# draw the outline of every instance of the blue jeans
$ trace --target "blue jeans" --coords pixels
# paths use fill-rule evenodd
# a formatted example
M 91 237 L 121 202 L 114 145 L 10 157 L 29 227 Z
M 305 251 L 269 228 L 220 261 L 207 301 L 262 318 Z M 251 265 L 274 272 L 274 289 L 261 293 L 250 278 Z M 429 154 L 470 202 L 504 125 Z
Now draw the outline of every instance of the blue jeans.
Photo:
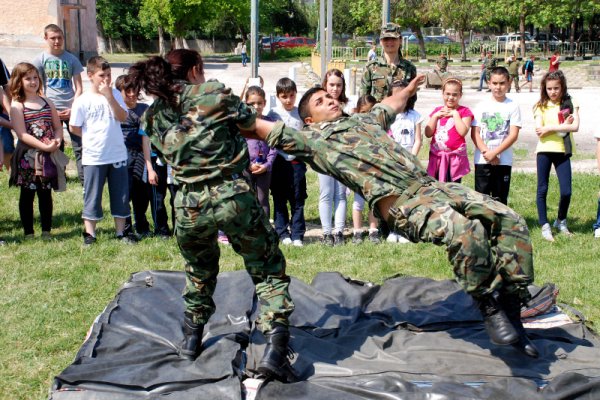
M 271 191 L 273 198 L 273 217 L 276 231 L 280 239 L 290 238 L 293 240 L 303 240 L 306 230 L 306 226 L 304 214 L 304 207 L 307 196 L 306 183 L 306 165 L 303 163 L 294 163 L 286 161 L 279 154 L 274 161 L 272 170 Z M 289 213 L 287 206 L 288 202 L 290 206 Z
M 537 153 L 537 196 L 536 200 L 538 213 L 538 218 L 540 225 L 548 224 L 546 199 L 547 197 L 549 176 L 552 165 L 554 165 L 559 183 L 560 197 L 557 216 L 559 220 L 566 219 L 570 203 L 572 187 L 572 176 L 570 158 L 563 153 Z
M 247 62 L 248 62 L 248 58 L 247 53 L 241 53 L 242 61 L 242 65 L 245 66 L 246 66 Z
M 593 228 L 594 230 L 600 228 L 600 192 L 598 195 L 598 201 L 597 214 L 597 218 L 596 222 L 593 226 Z
M 482 90 L 484 81 L 488 81 L 486 79 L 486 69 L 482 69 L 480 77 L 479 85 L 479 89 L 480 91 Z

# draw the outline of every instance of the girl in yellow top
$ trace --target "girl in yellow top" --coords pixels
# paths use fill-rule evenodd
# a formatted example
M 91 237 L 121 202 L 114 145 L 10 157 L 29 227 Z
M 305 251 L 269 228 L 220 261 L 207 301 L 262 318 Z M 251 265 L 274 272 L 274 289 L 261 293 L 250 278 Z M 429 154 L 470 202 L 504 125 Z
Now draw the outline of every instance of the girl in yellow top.
M 548 183 L 551 166 L 554 166 L 559 181 L 560 195 L 557 218 L 553 225 L 560 233 L 570 236 L 566 220 L 571 197 L 571 182 L 572 176 L 570 158 L 574 147 L 573 138 L 573 133 L 578 131 L 579 125 L 578 105 L 567 92 L 567 81 L 562 71 L 548 72 L 541 80 L 541 97 L 534 107 L 534 113 L 536 130 L 539 140 L 536 150 L 537 156 L 537 206 L 539 223 L 542 227 L 542 235 L 546 240 L 554 241 L 550 224 L 548 223 L 546 200 L 548 189 Z

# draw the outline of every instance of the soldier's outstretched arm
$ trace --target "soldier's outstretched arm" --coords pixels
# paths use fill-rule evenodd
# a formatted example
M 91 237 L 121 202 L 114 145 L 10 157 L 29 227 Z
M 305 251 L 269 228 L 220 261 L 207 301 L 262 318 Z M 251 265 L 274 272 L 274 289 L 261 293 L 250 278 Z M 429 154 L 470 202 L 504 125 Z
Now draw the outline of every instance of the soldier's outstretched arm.
M 244 128 L 245 129 L 240 128 L 240 133 L 245 137 L 251 139 L 256 139 L 265 140 L 270 131 L 271 131 L 276 123 L 258 118 L 252 126 Z
M 392 95 L 382 100 L 381 103 L 390 106 L 397 113 L 402 112 L 404 109 L 407 101 L 411 96 L 415 94 L 419 86 L 425 82 L 425 74 L 418 74 L 415 79 L 412 80 L 407 87 L 403 88 L 395 88 Z

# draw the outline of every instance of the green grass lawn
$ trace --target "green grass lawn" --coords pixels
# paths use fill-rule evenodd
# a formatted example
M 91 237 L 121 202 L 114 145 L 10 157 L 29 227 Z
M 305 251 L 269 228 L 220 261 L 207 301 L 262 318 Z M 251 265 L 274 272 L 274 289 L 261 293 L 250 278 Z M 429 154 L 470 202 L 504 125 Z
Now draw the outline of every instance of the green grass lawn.
M 0 399 L 43 399 L 47 397 L 53 377 L 71 363 L 94 319 L 110 301 L 132 272 L 151 269 L 182 271 L 183 263 L 174 240 L 147 239 L 135 246 L 122 245 L 113 239 L 114 229 L 110 217 L 99 223 L 98 243 L 90 248 L 82 248 L 80 211 L 82 206 L 82 190 L 76 181 L 70 181 L 67 192 L 54 194 L 54 219 L 53 240 L 46 242 L 40 239 L 24 240 L 18 212 L 18 190 L 7 186 L 6 174 L 1 174 L 0 183 L 4 189 L 0 194 L 0 236 L 9 243 L 0 249 L 0 280 L 2 287 L 0 310 L 4 322 L 0 334 Z M 536 181 L 534 175 L 514 174 L 510 202 L 513 207 L 526 218 L 531 230 L 535 256 L 536 283 L 555 282 L 560 289 L 560 300 L 579 309 L 592 321 L 600 320 L 600 281 L 599 266 L 600 240 L 594 240 L 591 229 L 596 212 L 599 177 L 595 175 L 575 174 L 569 224 L 575 234 L 571 239 L 559 236 L 554 244 L 542 241 L 536 221 L 535 193 Z M 429 244 L 407 245 L 382 244 L 377 246 L 367 243 L 359 246 L 349 245 L 329 249 L 315 243 L 301 248 L 284 247 L 289 274 L 308 283 L 320 271 L 337 271 L 352 278 L 380 283 L 388 277 L 400 274 L 445 279 L 452 279 L 452 269 L 446 258 L 444 249 Z M 317 201 L 318 189 L 315 173 L 309 172 L 309 197 L 306 209 L 307 221 L 314 223 L 318 221 Z M 221 265 L 226 271 L 243 269 L 242 260 L 228 247 L 223 247 Z M 553 220 L 557 209 L 558 183 L 553 176 L 549 198 L 549 216 Z M 472 187 L 472 174 L 465 179 L 465 184 Z M 37 224 L 36 233 L 41 233 Z

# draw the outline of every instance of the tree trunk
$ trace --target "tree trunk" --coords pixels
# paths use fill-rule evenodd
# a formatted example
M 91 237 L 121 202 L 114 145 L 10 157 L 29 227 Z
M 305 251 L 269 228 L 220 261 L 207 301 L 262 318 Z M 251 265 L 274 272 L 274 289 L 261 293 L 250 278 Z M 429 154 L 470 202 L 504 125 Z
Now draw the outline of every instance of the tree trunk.
M 164 31 L 161 25 L 157 27 L 158 32 L 159 46 L 159 54 L 162 58 L 163 57 L 166 55 L 165 43 L 164 36 Z
M 520 38 L 521 55 L 522 59 L 525 59 L 526 53 L 525 55 L 526 50 L 525 41 L 525 18 L 526 16 L 523 12 L 519 17 L 519 29 L 521 37 Z
M 421 29 L 421 27 L 415 25 L 410 27 L 416 36 L 418 41 L 419 54 L 419 58 L 424 59 L 426 58 L 426 54 L 424 41 L 423 36 Z
M 466 48 L 464 38 L 464 31 L 461 29 L 458 31 L 461 48 L 461 60 L 464 61 L 467 59 L 466 54 Z
M 570 39 L 569 37 L 570 45 L 570 56 L 572 57 L 574 56 L 575 48 L 575 39 L 576 21 L 576 17 L 573 17 L 571 22 L 570 31 Z
M 101 22 L 100 19 L 97 19 L 97 44 L 98 42 L 97 50 L 99 54 L 101 54 L 106 53 L 107 49 L 107 42 L 103 27 Z
M 110 36 L 108 39 L 109 45 L 109 50 L 110 54 L 113 54 L 113 40 Z

